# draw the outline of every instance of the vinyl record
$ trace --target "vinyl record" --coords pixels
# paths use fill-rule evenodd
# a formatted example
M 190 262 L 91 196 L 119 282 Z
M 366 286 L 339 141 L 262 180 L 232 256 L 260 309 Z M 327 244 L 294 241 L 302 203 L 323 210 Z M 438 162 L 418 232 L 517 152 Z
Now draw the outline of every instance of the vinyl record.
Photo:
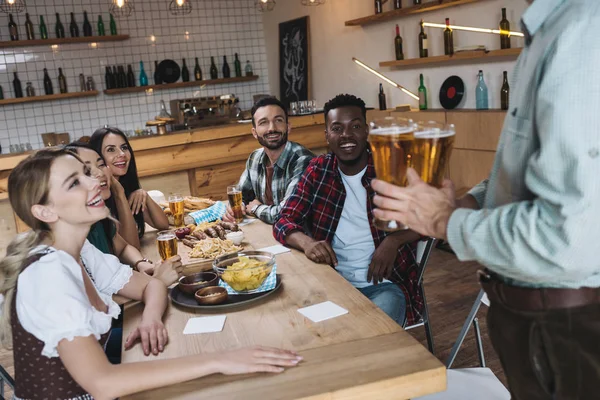
M 181 71 L 179 65 L 175 61 L 167 59 L 162 61 L 158 64 L 158 68 L 157 70 L 161 78 L 164 83 L 175 83 L 180 77 L 180 73 Z
M 439 100 L 444 109 L 453 109 L 457 107 L 463 99 L 464 93 L 464 83 L 460 77 L 456 76 L 451 76 L 445 80 L 440 89 L 439 96 Z

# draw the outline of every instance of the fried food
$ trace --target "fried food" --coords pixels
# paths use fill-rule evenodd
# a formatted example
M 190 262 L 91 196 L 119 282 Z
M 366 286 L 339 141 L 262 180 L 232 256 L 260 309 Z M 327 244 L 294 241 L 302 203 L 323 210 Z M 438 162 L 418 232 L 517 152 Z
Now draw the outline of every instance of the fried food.
M 272 268 L 267 262 L 263 262 L 242 256 L 237 262 L 227 267 L 227 270 L 223 272 L 221 279 L 229 284 L 235 291 L 247 291 L 257 289 L 271 272 Z
M 234 245 L 232 241 L 228 240 L 222 240 L 218 238 L 209 238 L 202 240 L 196 244 L 190 253 L 190 257 L 192 258 L 213 259 L 217 257 L 222 255 L 236 252 L 242 250 L 242 247 Z
M 203 198 L 187 196 L 188 197 L 184 197 L 184 208 L 193 211 L 202 210 L 208 208 L 216 203 L 212 200 L 207 198 Z

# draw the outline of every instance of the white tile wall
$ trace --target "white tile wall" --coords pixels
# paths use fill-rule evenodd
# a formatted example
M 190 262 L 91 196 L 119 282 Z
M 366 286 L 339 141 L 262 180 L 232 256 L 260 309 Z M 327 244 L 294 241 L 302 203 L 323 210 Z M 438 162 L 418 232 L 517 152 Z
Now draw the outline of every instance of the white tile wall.
M 54 50 L 49 46 L 0 49 L 0 84 L 3 88 L 5 98 L 14 97 L 12 82 L 13 71 L 17 71 L 25 93 L 26 82 L 32 82 L 37 95 L 43 94 L 43 68 L 47 68 L 53 81 L 54 92 L 58 93 L 58 67 L 62 68 L 67 80 L 69 92 L 79 91 L 79 74 L 92 75 L 98 90 L 105 90 L 104 75 L 106 65 L 132 65 L 139 86 L 139 60 L 144 61 L 145 70 L 152 85 L 155 60 L 172 59 L 180 64 L 184 57 L 193 81 L 194 58 L 198 56 L 205 80 L 209 75 L 210 55 L 214 56 L 221 77 L 222 56 L 226 55 L 234 76 L 233 55 L 239 53 L 243 71 L 246 60 L 250 60 L 258 80 L 245 83 L 156 91 L 151 95 L 140 93 L 108 96 L 101 94 L 95 97 L 5 106 L 0 106 L 0 144 L 4 154 L 8 153 L 10 144 L 31 143 L 34 149 L 42 147 L 41 132 L 70 132 L 72 140 L 91 133 L 106 124 L 126 130 L 141 128 L 159 112 L 159 101 L 173 99 L 194 96 L 208 96 L 234 92 L 240 99 L 241 107 L 248 110 L 252 105 L 252 94 L 269 93 L 268 76 L 262 19 L 262 14 L 254 9 L 254 0 L 191 0 L 193 8 L 191 14 L 180 16 L 171 15 L 168 10 L 169 0 L 133 0 L 134 10 L 129 18 L 116 19 L 119 34 L 129 34 L 131 39 L 120 42 L 100 42 L 95 49 L 90 44 L 76 44 L 62 45 Z M 87 11 L 95 35 L 98 15 L 102 14 L 106 33 L 110 35 L 109 18 L 109 0 L 27 0 L 27 10 L 35 26 L 35 35 L 39 38 L 39 16 L 43 14 L 50 38 L 54 37 L 55 13 L 60 13 L 66 36 L 69 37 L 70 11 L 75 13 L 81 36 L 83 35 L 83 10 Z M 0 40 L 9 40 L 8 15 L 0 13 Z M 15 14 L 21 40 L 25 38 L 25 14 Z M 155 43 L 150 40 L 151 35 L 156 38 Z

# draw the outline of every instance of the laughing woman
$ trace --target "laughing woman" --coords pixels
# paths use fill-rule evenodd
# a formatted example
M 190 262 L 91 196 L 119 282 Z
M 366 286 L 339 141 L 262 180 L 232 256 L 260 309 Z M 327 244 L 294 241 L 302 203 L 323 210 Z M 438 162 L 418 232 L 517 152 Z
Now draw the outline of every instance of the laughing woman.
M 103 157 L 114 176 L 124 188 L 125 194 L 137 225 L 138 237 L 144 236 L 145 222 L 157 229 L 161 230 L 168 229 L 168 219 L 160 207 L 148 195 L 146 191 L 142 189 L 139 182 L 134 154 L 127 138 L 123 132 L 115 128 L 102 128 L 95 131 L 89 141 L 90 147 Z M 113 214 L 120 219 L 118 210 L 112 209 Z
M 264 371 L 281 372 L 284 366 L 295 366 L 301 360 L 294 352 L 265 348 L 256 348 L 189 356 L 184 358 L 115 365 L 109 363 L 102 349 L 112 318 L 118 317 L 119 309 L 111 296 L 116 293 L 125 297 L 144 301 L 145 307 L 140 324 L 126 341 L 126 346 L 141 338 L 144 354 L 158 354 L 167 342 L 167 332 L 161 320 L 167 300 L 166 288 L 163 283 L 119 263 L 116 257 L 102 253 L 85 239 L 91 226 L 110 215 L 103 201 L 98 180 L 91 177 L 84 163 L 75 154 L 63 149 L 44 149 L 27 158 L 14 168 L 8 179 L 9 199 L 14 212 L 33 229 L 15 238 L 8 247 L 6 256 L 0 263 L 0 292 L 4 302 L 0 319 L 0 339 L 3 345 L 13 346 L 15 365 L 15 399 L 110 399 L 215 373 L 234 374 Z

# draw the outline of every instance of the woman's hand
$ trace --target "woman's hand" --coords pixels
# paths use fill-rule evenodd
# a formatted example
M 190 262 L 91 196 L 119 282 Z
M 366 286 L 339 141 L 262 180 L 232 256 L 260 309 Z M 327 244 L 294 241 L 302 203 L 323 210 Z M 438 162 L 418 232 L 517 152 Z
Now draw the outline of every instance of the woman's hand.
M 140 212 L 144 212 L 146 208 L 146 203 L 148 195 L 146 191 L 142 189 L 139 189 L 131 193 L 129 197 L 129 204 L 133 214 L 135 215 Z
M 118 179 L 117 179 L 113 176 L 111 176 L 110 190 L 115 198 L 121 198 L 125 196 L 125 192 L 123 187 L 119 181 Z
M 156 265 L 155 265 L 153 269 L 147 269 L 143 271 L 144 273 L 162 281 L 166 286 L 169 286 L 177 281 L 181 276 L 183 272 L 184 267 L 181 261 L 181 257 L 178 255 L 170 258 Z
M 143 352 L 147 357 L 152 351 L 152 354 L 156 355 L 164 350 L 164 346 L 168 343 L 168 333 L 162 321 L 158 318 L 145 318 L 143 316 L 139 325 L 127 338 L 125 344 L 125 350 L 132 348 L 136 341 L 139 339 L 141 340 Z
M 268 372 L 279 373 L 284 371 L 284 367 L 294 367 L 303 359 L 296 352 L 260 346 L 235 350 L 222 353 L 215 353 L 214 355 L 217 368 L 217 372 L 228 375 L 262 372 Z

